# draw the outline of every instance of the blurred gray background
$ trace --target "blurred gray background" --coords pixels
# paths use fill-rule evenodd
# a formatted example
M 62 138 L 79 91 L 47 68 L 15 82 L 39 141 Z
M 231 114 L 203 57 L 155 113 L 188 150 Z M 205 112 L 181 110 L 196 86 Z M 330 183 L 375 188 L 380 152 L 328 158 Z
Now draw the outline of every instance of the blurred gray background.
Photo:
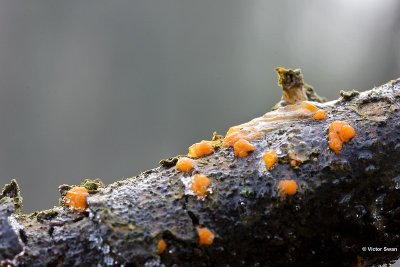
M 102 1 L 18 1 L 0 1 L 0 185 L 16 178 L 21 186 L 25 212 L 50 208 L 58 202 L 58 185 L 63 183 L 76 184 L 87 178 L 101 178 L 107 183 L 135 175 L 144 170 L 157 166 L 160 159 L 187 152 L 187 147 L 200 140 L 210 138 L 213 131 L 225 133 L 229 126 L 241 123 L 266 112 L 281 97 L 273 69 L 277 66 L 302 68 L 306 81 L 316 87 L 319 93 L 331 99 L 337 98 L 340 89 L 352 89 L 365 90 L 400 76 L 400 2 L 395 0 L 380 1 L 366 0 L 305 1 L 200 0 Z

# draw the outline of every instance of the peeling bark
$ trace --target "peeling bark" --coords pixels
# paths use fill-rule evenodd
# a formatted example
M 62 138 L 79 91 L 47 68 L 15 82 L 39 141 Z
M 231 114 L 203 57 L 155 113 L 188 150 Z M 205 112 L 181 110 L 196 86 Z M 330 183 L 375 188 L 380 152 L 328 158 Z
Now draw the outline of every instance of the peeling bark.
M 92 191 L 87 200 L 89 208 L 84 213 L 75 212 L 63 206 L 29 215 L 19 214 L 20 195 L 8 187 L 0 197 L 0 266 L 354 266 L 363 261 L 366 267 L 392 262 L 400 257 L 400 79 L 362 93 L 345 93 L 336 101 L 314 104 L 327 112 L 328 117 L 324 122 L 301 118 L 286 121 L 254 142 L 255 151 L 245 158 L 235 158 L 232 148 L 218 147 L 213 154 L 197 160 L 193 173 L 184 174 L 175 170 L 176 159 L 163 161 L 169 163 L 135 176 Z M 353 126 L 358 135 L 337 155 L 327 148 L 327 130 L 329 123 L 336 120 L 346 121 Z M 212 192 L 204 200 L 200 200 L 185 187 L 188 177 L 197 173 L 204 174 L 212 180 Z M 277 190 L 278 180 L 295 179 L 299 186 L 296 196 L 282 198 Z M 214 242 L 208 246 L 199 246 L 196 226 L 205 226 L 215 234 Z M 263 153 L 270 148 L 278 151 L 278 164 L 268 172 L 262 160 Z M 381 247 L 398 248 L 393 252 L 363 252 L 362 247 Z M 164 239 L 168 247 L 162 255 L 157 255 L 157 241 Z M 293 167 L 288 163 L 296 156 L 299 164 Z M 68 186 L 60 188 L 64 194 Z

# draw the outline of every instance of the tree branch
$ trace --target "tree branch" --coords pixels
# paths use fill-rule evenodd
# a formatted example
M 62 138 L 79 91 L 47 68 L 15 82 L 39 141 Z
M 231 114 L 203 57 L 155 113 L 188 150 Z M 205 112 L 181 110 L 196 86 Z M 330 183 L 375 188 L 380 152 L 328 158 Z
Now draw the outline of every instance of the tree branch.
M 299 116 L 273 121 L 274 127 L 261 131 L 260 137 L 250 140 L 255 150 L 244 158 L 235 157 L 232 146 L 223 147 L 216 137 L 212 154 L 194 160 L 194 169 L 189 173 L 180 172 L 175 167 L 176 159 L 167 160 L 159 167 L 102 188 L 93 187 L 87 200 L 88 208 L 86 212 L 78 212 L 62 205 L 53 209 L 27 215 L 19 213 L 20 198 L 16 183 L 8 184 L 0 197 L 0 266 L 357 266 L 372 266 L 392 262 L 400 257 L 400 79 L 366 92 L 343 92 L 338 100 L 326 103 L 312 103 L 327 113 L 327 119 L 319 121 L 306 116 Z M 345 121 L 355 129 L 356 135 L 337 155 L 328 148 L 328 127 L 332 121 Z M 212 181 L 204 199 L 197 197 L 190 186 L 194 174 L 204 174 Z M 293 179 L 298 186 L 295 194 L 284 196 L 279 189 L 279 181 Z M 264 151 L 276 150 L 278 161 L 274 168 L 268 171 L 263 160 Z M 199 245 L 199 227 L 207 227 L 215 236 L 211 243 Z M 397 251 L 363 251 L 362 247 L 397 248 Z M 166 243 L 166 251 L 156 247 L 161 239 Z M 64 185 L 61 189 L 63 196 L 70 187 Z

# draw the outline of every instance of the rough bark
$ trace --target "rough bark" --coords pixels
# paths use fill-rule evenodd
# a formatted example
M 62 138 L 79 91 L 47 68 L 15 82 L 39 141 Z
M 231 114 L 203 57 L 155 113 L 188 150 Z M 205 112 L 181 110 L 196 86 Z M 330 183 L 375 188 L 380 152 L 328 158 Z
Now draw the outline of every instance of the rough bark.
M 17 185 L 10 184 L 0 197 L 0 260 L 3 266 L 236 266 L 355 266 L 363 261 L 366 267 L 391 262 L 400 258 L 400 79 L 363 93 L 343 92 L 337 101 L 315 105 L 327 111 L 329 117 L 324 121 L 301 119 L 287 121 L 255 142 L 255 151 L 247 158 L 235 158 L 231 148 L 219 148 L 211 155 L 197 160 L 195 172 L 207 175 L 212 181 L 212 192 L 202 201 L 186 192 L 182 177 L 188 176 L 177 171 L 174 166 L 176 160 L 163 161 L 162 166 L 92 192 L 88 199 L 89 211 L 80 213 L 62 206 L 26 216 L 15 211 L 20 205 Z M 332 153 L 327 146 L 327 130 L 329 123 L 336 120 L 346 121 L 355 128 L 357 135 L 339 154 Z M 299 186 L 297 195 L 283 199 L 277 190 L 277 181 L 288 178 L 296 180 Z M 261 159 L 264 151 L 271 148 L 279 150 L 279 162 L 273 170 L 267 171 Z M 210 246 L 198 246 L 197 225 L 208 227 L 217 236 Z M 382 247 L 398 248 L 393 252 L 363 252 L 362 247 Z M 289 165 L 289 155 L 294 153 L 303 160 L 302 164 L 294 168 Z M 159 256 L 155 247 L 161 238 L 167 242 L 167 250 Z

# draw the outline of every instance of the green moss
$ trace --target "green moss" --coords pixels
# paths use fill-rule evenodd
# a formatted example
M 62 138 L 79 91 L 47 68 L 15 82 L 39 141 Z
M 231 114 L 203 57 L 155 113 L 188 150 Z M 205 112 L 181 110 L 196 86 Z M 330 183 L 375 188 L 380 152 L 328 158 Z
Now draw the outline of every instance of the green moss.
M 0 199 L 2 199 L 6 197 L 12 198 L 13 199 L 15 211 L 18 213 L 20 213 L 22 209 L 22 198 L 20 194 L 20 190 L 18 185 L 15 179 L 14 179 L 12 180 L 11 180 L 10 184 L 7 184 L 3 187 L 1 195 L 0 194 Z
M 347 91 L 341 90 L 340 92 L 340 96 L 344 99 L 342 100 L 348 101 L 352 99 L 360 94 L 359 92 L 353 89 L 351 91 Z
M 212 141 L 216 141 L 221 140 L 224 138 L 221 134 L 220 136 L 215 130 L 212 135 Z
M 307 100 L 316 102 L 321 103 L 323 103 L 327 101 L 327 98 L 319 96 L 311 85 L 305 83 L 303 87 L 304 92 L 306 93 L 307 99 Z
M 38 212 L 36 211 L 34 212 L 33 212 L 27 215 L 27 218 L 30 219 L 31 219 L 37 216 L 38 214 Z
M 164 159 L 160 160 L 159 164 L 164 167 L 166 168 L 170 168 L 175 166 L 178 160 L 181 156 L 175 156 L 177 157 L 173 157 L 166 159 Z
M 215 142 L 212 145 L 215 151 L 216 150 L 217 150 L 221 148 L 223 144 L 223 142 L 224 136 L 220 135 L 215 131 L 214 131 L 212 135 L 212 139 L 211 140 Z
M 46 220 L 49 220 L 55 217 L 59 214 L 59 212 L 53 209 L 48 210 L 42 211 L 36 214 L 37 220 L 40 222 L 42 222 Z
M 59 186 L 58 189 L 61 195 L 61 197 L 65 197 L 66 193 L 72 188 L 72 186 L 65 184 L 63 184 Z
M 93 180 L 89 179 L 85 179 L 81 184 L 81 186 L 85 187 L 91 195 L 92 194 L 97 193 L 99 189 L 99 188 L 104 187 L 104 185 L 101 180 L 97 179 Z
M 11 184 L 5 184 L 4 188 L 3 186 L 2 192 L 0 198 L 7 197 L 14 198 L 19 196 L 20 192 L 19 187 L 16 181 L 16 180 L 13 179 L 10 183 Z

